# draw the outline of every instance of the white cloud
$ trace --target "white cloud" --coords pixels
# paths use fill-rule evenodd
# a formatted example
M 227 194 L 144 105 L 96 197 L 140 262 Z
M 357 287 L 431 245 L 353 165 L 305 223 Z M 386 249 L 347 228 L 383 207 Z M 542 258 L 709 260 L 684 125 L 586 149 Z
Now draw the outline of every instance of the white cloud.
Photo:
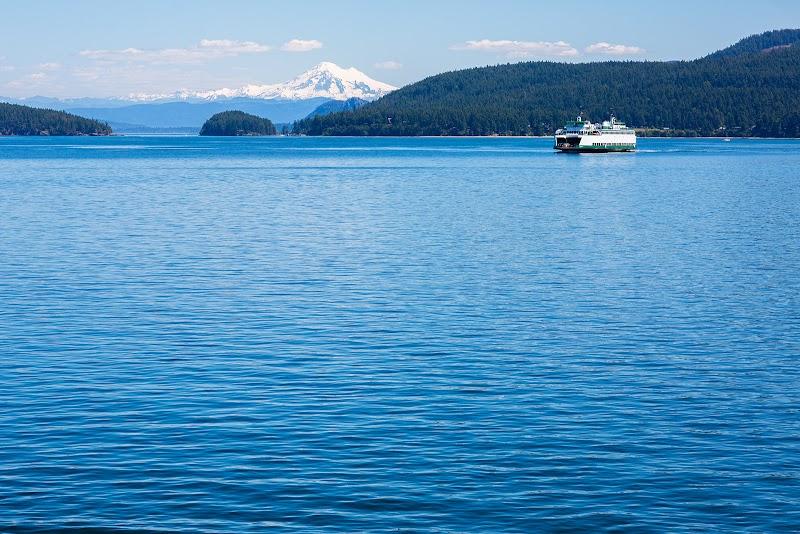
M 131 48 L 112 50 L 82 50 L 79 55 L 93 60 L 112 63 L 117 62 L 132 62 L 156 64 L 186 64 L 199 63 L 209 60 L 246 54 L 267 52 L 271 47 L 251 41 L 221 40 L 202 39 L 198 45 L 192 47 L 184 48 L 146 49 Z
M 61 68 L 61 64 L 54 62 L 49 62 L 45 63 L 38 64 L 38 68 L 45 71 L 52 71 L 57 70 Z
M 11 65 L 5 64 L 6 60 L 6 56 L 0 56 L 0 72 L 10 72 L 15 70 L 15 67 Z
M 374 68 L 385 70 L 399 70 L 404 66 L 400 63 L 392 60 L 387 60 L 389 61 L 378 62 L 374 64 Z
M 271 47 L 251 41 L 241 41 L 222 39 L 224 40 L 212 40 L 204 39 L 200 41 L 200 47 L 205 50 L 213 50 L 230 55 L 267 52 Z
M 287 52 L 306 52 L 317 49 L 322 48 L 323 44 L 321 41 L 315 40 L 292 39 L 283 44 L 280 49 Z
M 525 41 L 503 40 L 492 40 L 485 39 L 468 41 L 464 43 L 451 46 L 452 50 L 482 51 L 503 54 L 510 58 L 521 58 L 535 56 L 559 56 L 566 57 L 578 55 L 578 51 L 568 43 L 563 41 L 550 42 L 544 41 L 533 42 Z
M 19 88 L 26 88 L 28 89 L 41 86 L 44 82 L 48 81 L 48 74 L 44 72 L 35 72 L 18 79 L 10 81 L 6 85 L 7 87 L 16 89 Z
M 598 42 L 586 47 L 585 52 L 592 54 L 621 55 L 632 55 L 644 53 L 646 51 L 640 47 L 618 44 L 612 44 L 605 42 Z

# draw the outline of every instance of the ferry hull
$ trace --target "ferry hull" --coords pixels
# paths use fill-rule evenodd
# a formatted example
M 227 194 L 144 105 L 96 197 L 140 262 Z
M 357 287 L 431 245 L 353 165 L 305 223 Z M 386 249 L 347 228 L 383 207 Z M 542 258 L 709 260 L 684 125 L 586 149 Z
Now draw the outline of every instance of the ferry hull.
M 624 147 L 616 148 L 605 148 L 585 146 L 583 147 L 577 146 L 573 147 L 553 146 L 555 150 L 565 153 L 599 153 L 622 152 L 632 152 L 636 150 L 635 148 Z
M 631 152 L 636 150 L 636 138 L 634 134 L 605 134 L 603 135 L 589 135 L 578 137 L 573 137 L 555 136 L 553 149 L 564 152 L 585 153 Z

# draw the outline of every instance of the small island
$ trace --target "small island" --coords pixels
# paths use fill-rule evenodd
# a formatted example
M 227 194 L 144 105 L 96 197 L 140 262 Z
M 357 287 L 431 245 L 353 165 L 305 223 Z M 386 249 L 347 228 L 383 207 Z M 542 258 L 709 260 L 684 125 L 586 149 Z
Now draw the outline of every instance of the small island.
M 5 103 L 0 103 L 0 135 L 7 136 L 11 135 L 26 136 L 66 136 L 89 135 L 110 135 L 112 131 L 108 124 L 95 120 L 82 117 L 61 111 L 46 109 L 35 108 L 27 106 Z
M 198 135 L 205 136 L 257 136 L 276 135 L 277 131 L 274 125 L 269 119 L 260 117 L 240 111 L 226 111 L 215 114 L 205 122 Z

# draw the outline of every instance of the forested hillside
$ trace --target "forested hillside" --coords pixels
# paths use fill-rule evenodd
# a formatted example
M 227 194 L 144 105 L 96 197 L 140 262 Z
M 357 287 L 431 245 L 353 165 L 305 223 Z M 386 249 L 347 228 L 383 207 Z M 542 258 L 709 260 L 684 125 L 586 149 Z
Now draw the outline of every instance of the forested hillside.
M 200 131 L 200 136 L 243 136 L 276 135 L 276 129 L 272 122 L 268 119 L 245 113 L 241 111 L 225 111 L 214 115 L 209 119 L 205 123 Z
M 111 133 L 111 128 L 105 123 L 56 110 L 34 108 L 26 106 L 4 103 L 0 103 L 0 135 L 29 135 L 36 136 L 41 135 L 62 136 L 85 135 L 107 135 Z
M 744 135 L 790 137 L 800 137 L 800 30 L 780 30 L 746 38 L 730 48 L 693 61 L 648 62 L 642 61 L 614 61 L 574 64 L 540 61 L 468 69 L 441 74 L 410 85 L 355 110 L 308 118 L 294 124 L 295 133 L 314 135 L 548 135 L 580 112 L 596 121 L 604 119 L 612 108 L 617 116 L 634 127 L 673 131 L 688 135 Z

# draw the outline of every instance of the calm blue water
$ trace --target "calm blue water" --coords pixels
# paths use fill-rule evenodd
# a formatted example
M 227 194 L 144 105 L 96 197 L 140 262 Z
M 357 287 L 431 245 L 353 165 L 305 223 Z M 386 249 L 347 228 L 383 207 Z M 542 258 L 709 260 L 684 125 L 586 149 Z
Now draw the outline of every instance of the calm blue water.
M 636 155 L 557 155 L 544 139 L 217 139 L 182 137 L 112 138 L 1 138 L 0 152 L 0 531 L 96 527 L 160 532 L 367 531 L 449 532 L 612 531 L 799 531 L 800 515 L 800 141 L 642 140 Z

